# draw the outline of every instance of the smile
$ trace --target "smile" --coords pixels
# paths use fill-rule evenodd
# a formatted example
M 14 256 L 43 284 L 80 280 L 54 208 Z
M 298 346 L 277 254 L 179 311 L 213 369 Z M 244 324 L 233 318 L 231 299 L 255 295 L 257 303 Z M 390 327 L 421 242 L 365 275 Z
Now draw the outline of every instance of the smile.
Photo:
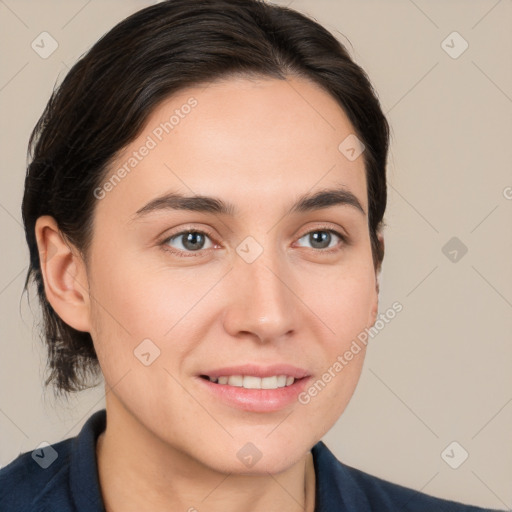
M 201 393 L 206 393 L 209 398 L 234 408 L 250 412 L 263 413 L 276 412 L 297 403 L 298 396 L 305 388 L 312 377 L 308 370 L 288 364 L 261 365 L 250 363 L 239 365 L 227 366 L 215 369 L 205 369 L 196 374 L 197 380 L 200 385 Z
M 291 386 L 296 380 L 293 376 L 283 375 L 275 375 L 261 378 L 261 377 L 250 375 L 232 375 L 228 376 L 218 376 L 220 377 L 200 376 L 216 384 L 238 387 L 242 387 L 246 389 L 276 389 Z

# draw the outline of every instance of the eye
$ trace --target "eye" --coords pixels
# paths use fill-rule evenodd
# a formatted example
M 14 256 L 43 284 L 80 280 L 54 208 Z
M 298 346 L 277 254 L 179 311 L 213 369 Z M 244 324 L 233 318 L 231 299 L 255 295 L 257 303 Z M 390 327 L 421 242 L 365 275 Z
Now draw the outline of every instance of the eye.
M 179 253 L 193 253 L 208 249 L 214 246 L 209 234 L 205 232 L 197 230 L 186 230 L 171 236 L 164 240 L 163 245 L 173 249 L 166 249 L 180 256 L 187 256 Z M 209 240 L 210 245 L 205 247 L 205 243 Z M 188 254 L 194 256 L 194 254 Z
M 310 231 L 301 237 L 298 241 L 305 240 L 310 242 L 313 249 L 325 250 L 334 248 L 337 245 L 341 245 L 336 241 L 336 237 L 340 242 L 346 242 L 346 237 L 340 233 L 332 229 L 317 229 Z M 332 245 L 331 242 L 335 242 Z

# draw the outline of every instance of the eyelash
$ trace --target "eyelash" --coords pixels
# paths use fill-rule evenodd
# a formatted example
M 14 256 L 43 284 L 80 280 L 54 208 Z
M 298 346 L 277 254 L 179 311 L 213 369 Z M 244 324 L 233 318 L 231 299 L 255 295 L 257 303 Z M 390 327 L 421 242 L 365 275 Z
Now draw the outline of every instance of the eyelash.
M 204 251 L 208 251 L 210 249 L 203 249 L 196 251 L 185 251 L 172 249 L 167 243 L 171 240 L 186 234 L 195 233 L 206 235 L 211 239 L 214 244 L 217 244 L 212 233 L 206 229 L 187 229 L 171 235 L 165 238 L 161 243 L 162 249 L 170 253 L 179 257 L 200 257 L 204 256 Z M 326 226 L 320 226 L 301 235 L 298 239 L 299 240 L 312 233 L 325 231 L 334 234 L 342 241 L 334 247 L 327 249 L 318 249 L 312 248 L 312 250 L 319 253 L 328 254 L 341 250 L 341 245 L 348 245 L 349 241 L 347 237 L 338 231 Z

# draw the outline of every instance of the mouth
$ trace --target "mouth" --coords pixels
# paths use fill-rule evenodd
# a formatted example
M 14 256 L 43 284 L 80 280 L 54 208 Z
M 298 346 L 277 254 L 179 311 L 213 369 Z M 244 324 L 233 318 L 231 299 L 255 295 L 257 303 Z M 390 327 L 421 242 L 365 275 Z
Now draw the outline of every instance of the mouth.
M 200 377 L 213 383 L 223 385 L 238 387 L 242 387 L 246 389 L 267 389 L 271 390 L 281 388 L 288 387 L 294 384 L 294 382 L 302 379 L 297 379 L 292 376 L 283 374 L 284 375 L 275 375 L 261 378 L 253 375 L 228 375 L 216 377 L 205 375 L 200 375 Z
M 299 393 L 303 391 L 311 377 L 306 370 L 289 365 L 276 365 L 265 367 L 250 364 L 223 368 L 202 373 L 197 375 L 199 382 L 204 383 L 201 388 L 216 399 L 228 406 L 252 412 L 271 412 L 278 411 L 297 402 Z

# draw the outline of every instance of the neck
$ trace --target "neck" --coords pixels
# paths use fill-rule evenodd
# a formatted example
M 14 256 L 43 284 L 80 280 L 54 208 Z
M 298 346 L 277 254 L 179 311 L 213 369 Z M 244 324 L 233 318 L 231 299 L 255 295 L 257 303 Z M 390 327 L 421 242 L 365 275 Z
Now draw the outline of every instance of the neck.
M 206 466 L 186 453 L 158 438 L 119 404 L 107 404 L 107 428 L 98 439 L 96 447 L 100 485 L 106 512 L 125 512 L 150 510 L 154 512 L 173 510 L 181 510 L 189 512 L 233 512 L 241 510 L 248 512 L 265 512 L 277 510 L 281 512 L 313 512 L 315 500 L 315 475 L 312 455 L 309 451 L 300 461 L 278 474 L 253 475 L 230 473 L 225 474 Z

